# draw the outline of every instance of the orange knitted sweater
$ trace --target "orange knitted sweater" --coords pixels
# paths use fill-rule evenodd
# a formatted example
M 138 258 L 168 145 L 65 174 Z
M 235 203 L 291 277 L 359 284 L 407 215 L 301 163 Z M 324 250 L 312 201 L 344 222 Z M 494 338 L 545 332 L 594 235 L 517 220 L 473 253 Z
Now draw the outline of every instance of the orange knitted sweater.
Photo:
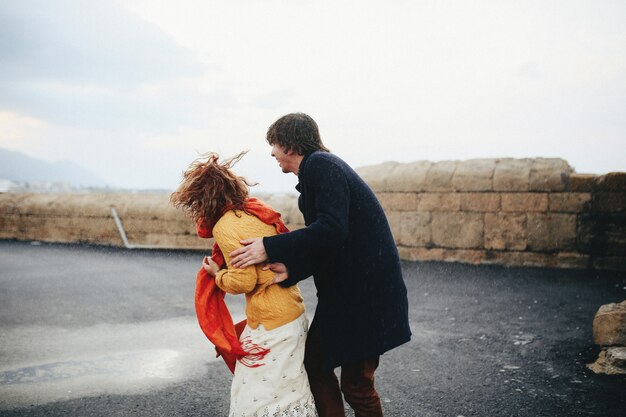
M 262 323 L 266 330 L 270 330 L 293 321 L 304 312 L 303 299 L 297 285 L 286 288 L 279 285 L 271 285 L 274 274 L 271 270 L 262 270 L 263 265 L 255 265 L 240 269 L 231 267 L 230 253 L 241 246 L 240 239 L 277 235 L 276 228 L 263 222 L 258 218 L 241 211 L 231 211 L 225 213 L 215 225 L 213 229 L 213 235 L 225 258 L 227 268 L 220 270 L 216 277 L 216 283 L 219 288 L 231 294 L 246 294 L 246 315 L 248 325 L 255 329 Z

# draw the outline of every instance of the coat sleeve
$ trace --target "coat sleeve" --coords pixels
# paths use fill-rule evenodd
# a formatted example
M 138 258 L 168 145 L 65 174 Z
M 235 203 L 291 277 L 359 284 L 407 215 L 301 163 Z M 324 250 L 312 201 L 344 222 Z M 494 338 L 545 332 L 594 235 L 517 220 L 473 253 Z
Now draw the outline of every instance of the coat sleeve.
M 307 227 L 284 234 L 264 238 L 264 245 L 270 262 L 282 262 L 287 266 L 289 273 L 289 278 L 280 285 L 290 286 L 312 275 L 316 263 L 323 262 L 323 254 L 340 247 L 346 242 L 349 230 L 349 219 L 350 193 L 346 174 L 342 168 L 333 161 L 322 157 L 312 157 L 306 167 L 303 189 L 306 194 L 307 206 L 312 202 L 314 209 L 313 220 Z

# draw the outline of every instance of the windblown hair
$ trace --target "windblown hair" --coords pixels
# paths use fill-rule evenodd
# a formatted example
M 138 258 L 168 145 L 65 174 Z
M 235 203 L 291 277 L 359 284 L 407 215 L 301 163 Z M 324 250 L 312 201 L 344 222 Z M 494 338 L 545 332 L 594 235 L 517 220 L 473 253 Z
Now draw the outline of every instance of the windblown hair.
M 292 113 L 281 117 L 270 126 L 267 132 L 266 137 L 267 142 L 271 145 L 279 145 L 287 152 L 292 150 L 301 156 L 315 151 L 331 152 L 323 145 L 320 135 L 317 123 L 309 116 L 303 113 Z
M 239 161 L 248 151 L 243 151 L 237 155 L 220 162 L 218 154 L 211 152 L 194 161 L 184 173 L 181 183 L 176 191 L 171 194 L 170 201 L 175 207 L 180 208 L 196 222 L 202 218 L 213 225 L 227 211 L 232 209 L 243 210 L 245 201 L 249 194 L 249 186 L 257 185 L 249 182 L 244 177 L 238 176 L 231 171 L 231 167 Z

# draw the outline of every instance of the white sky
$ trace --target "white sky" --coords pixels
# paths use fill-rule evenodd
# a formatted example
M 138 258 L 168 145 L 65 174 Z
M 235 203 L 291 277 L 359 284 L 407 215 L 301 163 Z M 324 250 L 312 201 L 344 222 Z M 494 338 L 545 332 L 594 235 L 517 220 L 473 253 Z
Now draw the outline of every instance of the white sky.
M 297 178 L 280 172 L 263 137 L 270 124 L 283 114 L 302 110 L 318 121 L 324 143 L 355 167 L 389 161 L 442 160 L 499 157 L 562 157 L 578 171 L 598 174 L 626 169 L 626 1 L 539 0 L 429 1 L 382 0 L 340 1 L 262 0 L 229 1 L 185 0 L 8 0 L 0 3 L 0 146 L 50 161 L 69 159 L 91 170 L 111 185 L 132 188 L 176 188 L 182 172 L 199 152 L 216 151 L 228 157 L 245 148 L 251 151 L 235 169 L 260 185 L 255 191 L 291 191 Z

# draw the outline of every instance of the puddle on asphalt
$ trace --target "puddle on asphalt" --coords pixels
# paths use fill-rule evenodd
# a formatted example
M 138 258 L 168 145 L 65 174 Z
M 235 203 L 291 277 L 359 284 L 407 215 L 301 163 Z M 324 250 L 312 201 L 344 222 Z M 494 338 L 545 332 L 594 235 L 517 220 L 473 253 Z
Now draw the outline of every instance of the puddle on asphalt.
M 0 344 L 0 407 L 10 408 L 103 394 L 136 394 L 162 388 L 169 384 L 201 376 L 207 371 L 206 363 L 215 360 L 215 351 L 199 328 L 195 317 L 185 317 L 154 322 L 131 324 L 105 324 L 79 329 L 70 329 L 32 326 L 2 330 L 2 340 Z

